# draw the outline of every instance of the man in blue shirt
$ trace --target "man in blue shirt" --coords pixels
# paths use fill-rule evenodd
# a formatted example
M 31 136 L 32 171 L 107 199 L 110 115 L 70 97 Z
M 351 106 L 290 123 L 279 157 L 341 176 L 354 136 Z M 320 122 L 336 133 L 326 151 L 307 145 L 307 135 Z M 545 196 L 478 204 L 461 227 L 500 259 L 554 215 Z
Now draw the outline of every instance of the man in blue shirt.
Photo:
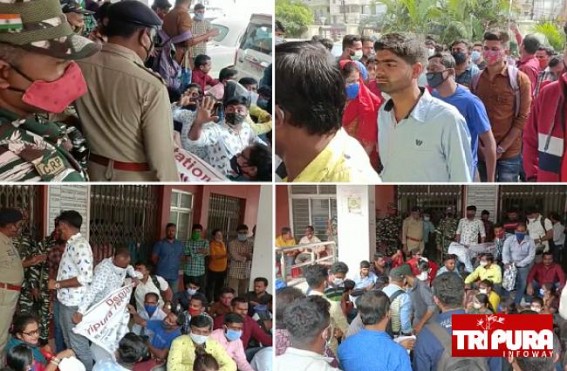
M 471 139 L 471 148 L 473 159 L 473 163 L 472 176 L 478 180 L 477 173 L 479 142 L 479 136 L 481 141 L 480 150 L 486 164 L 487 170 L 487 182 L 495 182 L 496 154 L 496 143 L 491 129 L 490 122 L 485 107 L 481 100 L 466 88 L 458 84 L 455 80 L 455 71 L 456 63 L 454 57 L 448 53 L 439 53 L 430 57 L 426 76 L 428 80 L 428 85 L 434 89 L 431 95 L 457 108 L 466 121 Z
M 438 314 L 435 322 L 445 329 L 448 333 L 452 333 L 452 316 L 455 314 L 464 314 L 467 312 L 463 309 L 464 289 L 464 280 L 459 276 L 450 272 L 439 275 L 434 279 L 433 284 L 434 301 L 441 310 L 442 313 Z M 437 365 L 445 351 L 450 352 L 452 349 L 445 349 L 439 339 L 434 335 L 429 326 L 432 325 L 426 325 L 419 334 L 414 347 L 413 371 L 432 371 L 437 369 Z M 490 370 L 502 370 L 502 358 L 486 358 L 487 364 Z
M 152 256 L 152 260 L 156 267 L 156 275 L 163 277 L 168 283 L 172 290 L 173 294 L 177 294 L 179 287 L 179 273 L 180 265 L 184 257 L 184 244 L 180 241 L 175 239 L 176 233 L 176 225 L 172 223 L 168 223 L 166 227 L 166 237 L 162 240 L 158 241 L 154 246 Z
M 411 371 L 411 365 L 408 353 L 402 346 L 394 342 L 385 330 L 390 318 L 390 301 L 387 295 L 380 291 L 370 291 L 363 294 L 357 301 L 357 307 L 364 327 L 362 331 L 346 339 L 338 348 L 338 356 L 343 370 L 348 371 L 370 370 L 377 371 L 387 371 L 391 370 L 404 371 Z

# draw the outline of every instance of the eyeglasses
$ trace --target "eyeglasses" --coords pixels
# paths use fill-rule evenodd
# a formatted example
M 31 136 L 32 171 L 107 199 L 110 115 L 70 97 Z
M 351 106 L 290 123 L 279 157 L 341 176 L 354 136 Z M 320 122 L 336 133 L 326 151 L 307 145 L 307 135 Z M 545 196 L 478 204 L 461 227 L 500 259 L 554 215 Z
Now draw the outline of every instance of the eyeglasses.
M 39 329 L 36 330 L 28 332 L 22 332 L 22 334 L 23 334 L 30 337 L 38 336 L 40 332 Z

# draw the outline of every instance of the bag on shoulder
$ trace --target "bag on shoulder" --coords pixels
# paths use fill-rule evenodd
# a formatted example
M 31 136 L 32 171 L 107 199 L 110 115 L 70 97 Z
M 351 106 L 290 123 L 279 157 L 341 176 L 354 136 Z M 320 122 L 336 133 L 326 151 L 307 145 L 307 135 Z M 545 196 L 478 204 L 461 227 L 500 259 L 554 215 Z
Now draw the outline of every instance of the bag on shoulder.
M 507 68 L 509 83 L 514 93 L 514 99 L 515 97 L 514 106 L 514 117 L 518 117 L 520 112 L 521 94 L 519 85 L 518 80 L 519 69 L 516 67 L 508 64 Z M 472 77 L 470 89 L 472 93 L 476 94 L 477 89 L 481 74 L 485 72 L 481 70 L 481 72 Z
M 192 38 L 192 33 L 188 31 L 174 37 L 170 38 L 165 31 L 161 30 L 157 33 L 160 40 L 159 45 L 156 45 L 154 62 L 151 69 L 159 74 L 165 81 L 168 87 L 179 91 L 181 89 L 182 85 L 187 83 L 186 81 L 182 81 L 184 68 L 175 60 L 175 44 L 177 44 Z
M 487 359 L 483 357 L 473 357 L 469 358 L 465 357 L 452 357 L 452 336 L 442 326 L 434 322 L 426 325 L 438 341 L 440 342 L 444 349 L 442 355 L 437 364 L 436 371 L 489 371 Z
M 401 327 L 398 333 L 394 333 L 392 326 L 392 320 L 391 320 L 387 322 L 386 332 L 391 336 L 389 337 L 394 338 L 395 335 L 399 335 L 400 331 L 401 333 Z M 394 301 L 402 294 L 406 292 L 405 291 L 400 289 L 393 293 L 391 297 L 389 297 L 391 305 L 393 305 Z

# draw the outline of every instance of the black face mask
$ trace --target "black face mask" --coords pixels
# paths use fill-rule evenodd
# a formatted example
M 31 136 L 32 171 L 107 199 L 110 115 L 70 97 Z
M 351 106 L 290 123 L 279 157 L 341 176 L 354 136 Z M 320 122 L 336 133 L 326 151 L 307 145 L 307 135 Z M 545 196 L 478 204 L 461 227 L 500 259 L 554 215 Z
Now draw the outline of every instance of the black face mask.
M 148 32 L 148 36 L 150 40 L 150 46 L 151 47 L 147 48 L 146 47 L 142 41 L 142 39 L 140 39 L 140 43 L 144 49 L 146 53 L 146 57 L 144 60 L 145 62 L 150 58 L 152 53 L 154 49 L 155 43 L 155 37 L 152 37 L 151 33 Z M 143 34 L 142 37 L 143 39 Z
M 245 120 L 246 116 L 238 113 L 226 113 L 225 116 L 225 122 L 230 125 L 235 126 L 241 124 Z
M 242 175 L 242 170 L 237 160 L 237 156 L 233 156 L 230 161 L 231 168 L 238 176 Z
M 457 53 L 452 53 L 453 58 L 455 59 L 456 65 L 460 65 L 466 62 L 467 58 L 467 56 L 465 53 L 459 52 L 455 52 Z

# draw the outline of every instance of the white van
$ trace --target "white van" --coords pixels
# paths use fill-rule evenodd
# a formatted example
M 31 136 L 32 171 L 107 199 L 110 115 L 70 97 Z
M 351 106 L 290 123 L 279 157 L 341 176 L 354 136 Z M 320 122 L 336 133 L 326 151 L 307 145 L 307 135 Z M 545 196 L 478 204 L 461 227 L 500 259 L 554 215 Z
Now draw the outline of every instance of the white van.
M 268 14 L 252 14 L 247 28 L 241 40 L 240 46 L 236 53 L 235 66 L 238 72 L 238 78 L 247 77 L 253 77 L 259 81 L 263 76 L 264 71 L 272 62 L 272 16 Z

